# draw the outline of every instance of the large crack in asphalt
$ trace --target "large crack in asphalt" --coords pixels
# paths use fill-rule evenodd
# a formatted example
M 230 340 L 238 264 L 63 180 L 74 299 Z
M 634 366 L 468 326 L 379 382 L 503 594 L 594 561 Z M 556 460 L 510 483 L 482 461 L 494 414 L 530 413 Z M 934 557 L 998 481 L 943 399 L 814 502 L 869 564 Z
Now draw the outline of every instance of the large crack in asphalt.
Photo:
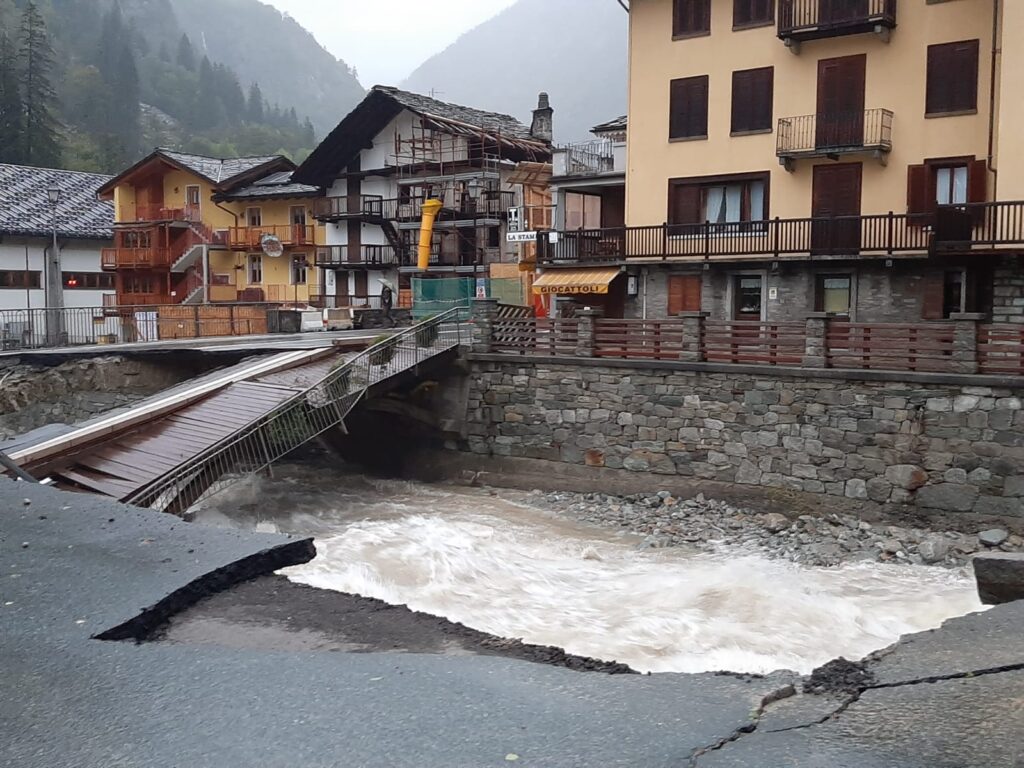
M 873 683 L 850 688 L 850 681 L 855 678 L 857 668 L 868 680 L 873 678 L 866 662 L 850 662 L 844 659 L 837 659 L 814 671 L 804 684 L 805 695 L 821 695 L 829 693 L 844 693 L 848 696 L 839 706 L 818 719 L 802 724 L 767 730 L 763 733 L 782 733 L 810 729 L 836 719 L 859 701 L 863 694 L 870 691 L 898 688 L 956 680 L 982 677 L 1013 672 L 1024 671 L 1024 662 L 887 683 Z M 773 704 L 792 697 L 796 692 L 792 685 L 767 695 L 758 709 L 753 712 L 750 721 L 737 729 L 729 736 L 704 747 L 696 749 L 689 757 L 687 768 L 699 768 L 699 757 L 721 749 L 757 731 L 761 720 Z M 897 644 L 868 657 L 872 662 L 896 649 Z M 829 678 L 834 686 L 828 687 L 821 683 Z
M 688 768 L 697 768 L 699 758 L 703 755 L 721 749 L 726 746 L 757 730 L 760 720 L 771 705 L 777 702 L 790 698 L 796 694 L 796 687 L 792 684 L 788 684 L 769 693 L 763 697 L 758 707 L 752 712 L 750 721 L 739 727 L 729 735 L 703 747 L 695 748 L 688 759 Z

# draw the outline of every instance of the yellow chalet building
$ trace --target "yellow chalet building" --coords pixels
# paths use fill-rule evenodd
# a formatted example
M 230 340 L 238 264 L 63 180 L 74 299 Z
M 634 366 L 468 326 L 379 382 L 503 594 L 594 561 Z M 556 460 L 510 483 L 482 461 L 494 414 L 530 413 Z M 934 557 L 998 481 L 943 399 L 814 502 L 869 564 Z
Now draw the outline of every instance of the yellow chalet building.
M 242 302 L 307 303 L 318 299 L 319 281 L 315 265 L 317 243 L 322 241 L 322 228 L 315 224 L 311 211 L 321 189 L 290 181 L 296 165 L 283 156 L 222 159 L 158 149 L 101 187 L 99 197 L 113 201 L 115 214 L 115 246 L 102 252 L 102 267 L 116 274 L 116 304 L 124 306 Z
M 547 269 L 619 266 L 630 276 L 625 316 L 658 318 L 699 311 L 718 321 L 804 321 L 809 314 L 825 313 L 860 323 L 910 323 L 976 312 L 1000 322 L 1024 323 L 1024 147 L 1019 136 L 1024 110 L 1024 48 L 1015 42 L 1024 32 L 1024 1 L 1008 0 L 631 0 L 625 227 L 559 232 L 543 258 Z

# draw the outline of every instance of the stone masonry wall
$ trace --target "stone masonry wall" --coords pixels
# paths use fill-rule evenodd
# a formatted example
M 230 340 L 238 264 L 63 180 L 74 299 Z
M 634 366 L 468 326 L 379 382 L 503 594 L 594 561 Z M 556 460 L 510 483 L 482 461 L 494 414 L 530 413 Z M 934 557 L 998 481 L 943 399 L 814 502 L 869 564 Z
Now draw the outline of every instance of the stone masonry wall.
M 993 322 L 1002 323 L 1024 324 L 1024 277 L 1019 260 L 1008 256 L 995 271 L 993 283 Z
M 52 423 L 75 423 L 118 407 L 129 404 L 186 380 L 197 372 L 190 366 L 156 364 L 110 356 L 68 362 L 52 367 L 29 365 L 10 365 L 0 370 L 0 441 Z
M 511 456 L 796 491 L 813 494 L 913 506 L 925 511 L 1024 517 L 1024 388 L 1016 389 L 730 373 L 718 373 L 650 368 L 476 360 L 472 363 L 466 449 L 478 455 Z

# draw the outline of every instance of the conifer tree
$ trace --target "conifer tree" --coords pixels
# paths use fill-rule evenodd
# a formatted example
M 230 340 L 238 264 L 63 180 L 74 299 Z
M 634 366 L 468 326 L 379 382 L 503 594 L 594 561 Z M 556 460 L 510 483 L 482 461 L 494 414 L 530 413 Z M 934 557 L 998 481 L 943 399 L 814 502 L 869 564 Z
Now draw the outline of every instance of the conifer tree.
M 22 163 L 23 137 L 23 105 L 20 88 L 17 57 L 14 43 L 5 30 L 0 30 L 0 162 L 11 163 Z
M 187 34 L 183 34 L 179 42 L 177 54 L 177 64 L 190 71 L 196 71 L 196 55 Z
M 258 83 L 254 82 L 250 88 L 247 104 L 247 118 L 249 122 L 256 123 L 263 123 L 265 116 L 265 108 L 263 95 Z
M 54 166 L 58 164 L 61 153 L 59 141 L 60 124 L 55 116 L 56 93 L 50 78 L 54 68 L 54 54 L 48 39 L 44 21 L 34 1 L 28 0 L 22 18 L 19 56 L 21 93 L 24 105 L 24 129 L 22 159 L 25 164 L 40 166 Z

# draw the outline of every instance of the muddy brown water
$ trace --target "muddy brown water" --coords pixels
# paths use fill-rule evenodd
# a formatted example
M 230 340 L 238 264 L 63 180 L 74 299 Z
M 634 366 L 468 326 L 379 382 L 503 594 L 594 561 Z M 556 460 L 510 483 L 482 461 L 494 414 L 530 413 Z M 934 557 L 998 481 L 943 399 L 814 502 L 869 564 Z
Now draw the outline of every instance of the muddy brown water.
M 641 672 L 695 672 L 727 670 L 754 674 L 785 668 L 805 673 L 835 657 L 859 658 L 896 641 L 901 635 L 939 626 L 945 619 L 982 609 L 970 573 L 937 568 L 865 563 L 830 569 L 810 568 L 745 552 L 724 550 L 710 554 L 675 549 L 637 550 L 638 537 L 579 524 L 542 509 L 542 498 L 523 493 L 373 479 L 335 468 L 289 465 L 277 468 L 274 477 L 246 481 L 207 501 L 196 515 L 199 523 L 314 536 L 319 554 L 311 563 L 282 572 L 293 583 L 399 604 L 501 638 L 521 638 L 525 643 L 564 648 L 569 654 L 622 662 Z M 312 646 L 325 642 L 318 629 L 308 627 Z M 446 652 L 444 647 L 418 648 L 412 642 L 407 650 Z M 208 633 L 217 634 L 217 626 L 207 623 Z

